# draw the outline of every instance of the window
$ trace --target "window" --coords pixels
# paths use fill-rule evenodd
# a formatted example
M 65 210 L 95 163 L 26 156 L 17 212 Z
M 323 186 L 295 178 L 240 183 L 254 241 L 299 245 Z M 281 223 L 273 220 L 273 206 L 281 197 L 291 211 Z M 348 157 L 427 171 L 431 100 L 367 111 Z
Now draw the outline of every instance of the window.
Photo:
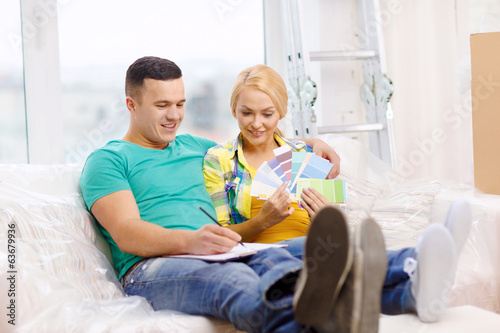
M 24 98 L 23 69 L 23 64 L 21 38 L 21 25 L 20 4 L 16 1 L 2 1 L 0 4 L 0 33 L 4 38 L 0 38 L 0 101 L 2 101 L 2 105 L 0 109 L 0 163 L 27 163 L 27 147 L 26 118 Z
M 229 109 L 229 99 L 231 88 L 238 73 L 244 68 L 259 63 L 264 63 L 264 41 L 262 1 L 232 1 L 222 0 L 170 1 L 158 0 L 132 1 L 110 1 L 89 0 L 82 2 L 67 2 L 59 5 L 59 43 L 61 70 L 64 135 L 64 148 L 67 163 L 83 163 L 90 152 L 106 143 L 109 139 L 121 139 L 127 131 L 129 115 L 125 105 L 124 86 L 125 73 L 129 65 L 139 57 L 151 55 L 167 58 L 177 63 L 182 70 L 186 91 L 186 116 L 178 133 L 186 132 L 210 138 L 218 142 L 233 139 L 239 131 Z

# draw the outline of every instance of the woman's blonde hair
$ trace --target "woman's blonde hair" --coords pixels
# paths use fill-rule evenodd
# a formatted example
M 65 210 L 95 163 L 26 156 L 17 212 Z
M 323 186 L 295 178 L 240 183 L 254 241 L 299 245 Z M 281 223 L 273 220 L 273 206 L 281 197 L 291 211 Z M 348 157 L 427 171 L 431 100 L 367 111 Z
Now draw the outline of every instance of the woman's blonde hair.
M 268 66 L 264 65 L 255 65 L 240 72 L 233 86 L 230 99 L 230 105 L 233 116 L 236 117 L 236 109 L 239 96 L 245 87 L 249 87 L 257 89 L 263 92 L 269 96 L 276 109 L 281 119 L 285 117 L 287 113 L 287 106 L 288 100 L 287 89 L 285 83 L 279 74 L 275 70 Z M 279 135 L 283 135 L 277 127 L 276 131 Z

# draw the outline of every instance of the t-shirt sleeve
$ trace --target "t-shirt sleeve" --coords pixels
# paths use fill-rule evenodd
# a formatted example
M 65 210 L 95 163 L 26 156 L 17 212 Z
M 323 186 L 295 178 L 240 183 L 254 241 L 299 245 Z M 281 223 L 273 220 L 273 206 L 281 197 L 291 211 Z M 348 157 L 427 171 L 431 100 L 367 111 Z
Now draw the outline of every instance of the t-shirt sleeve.
M 82 171 L 80 179 L 80 184 L 83 198 L 89 210 L 96 201 L 101 198 L 112 193 L 122 190 L 131 190 L 131 188 L 126 173 L 125 164 L 123 158 L 114 152 L 102 149 L 100 149 L 91 154 L 88 158 Z
M 195 136 L 193 136 L 199 145 L 200 145 L 201 149 L 205 151 L 205 153 L 209 149 L 217 145 L 218 144 L 214 141 L 203 137 Z

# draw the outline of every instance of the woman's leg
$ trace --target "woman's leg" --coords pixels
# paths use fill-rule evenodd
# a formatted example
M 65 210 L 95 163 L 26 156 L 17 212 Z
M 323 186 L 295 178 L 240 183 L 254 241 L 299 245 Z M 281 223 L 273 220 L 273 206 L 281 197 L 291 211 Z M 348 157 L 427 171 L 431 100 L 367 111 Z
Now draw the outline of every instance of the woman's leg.
M 283 244 L 287 246 L 284 249 L 288 251 L 292 256 L 298 259 L 302 260 L 303 258 L 304 247 L 306 236 L 303 236 L 301 237 L 294 238 L 279 242 L 279 243 L 276 244 Z
M 406 248 L 398 251 L 387 251 L 388 259 L 388 267 L 383 289 L 382 292 L 382 313 L 387 314 L 413 313 L 416 311 L 414 298 L 411 291 L 411 283 L 409 275 L 404 268 L 407 257 L 414 261 L 416 256 L 414 248 Z

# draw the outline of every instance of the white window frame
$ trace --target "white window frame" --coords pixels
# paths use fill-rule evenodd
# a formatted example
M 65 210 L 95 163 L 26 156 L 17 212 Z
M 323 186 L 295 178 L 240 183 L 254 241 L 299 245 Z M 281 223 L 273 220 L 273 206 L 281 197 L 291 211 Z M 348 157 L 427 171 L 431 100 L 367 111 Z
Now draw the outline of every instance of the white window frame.
M 27 129 L 28 163 L 39 164 L 64 163 L 62 110 L 61 95 L 61 85 L 59 55 L 57 14 L 57 4 L 61 1 L 51 0 L 20 0 L 21 6 L 21 22 L 24 70 L 25 100 Z

